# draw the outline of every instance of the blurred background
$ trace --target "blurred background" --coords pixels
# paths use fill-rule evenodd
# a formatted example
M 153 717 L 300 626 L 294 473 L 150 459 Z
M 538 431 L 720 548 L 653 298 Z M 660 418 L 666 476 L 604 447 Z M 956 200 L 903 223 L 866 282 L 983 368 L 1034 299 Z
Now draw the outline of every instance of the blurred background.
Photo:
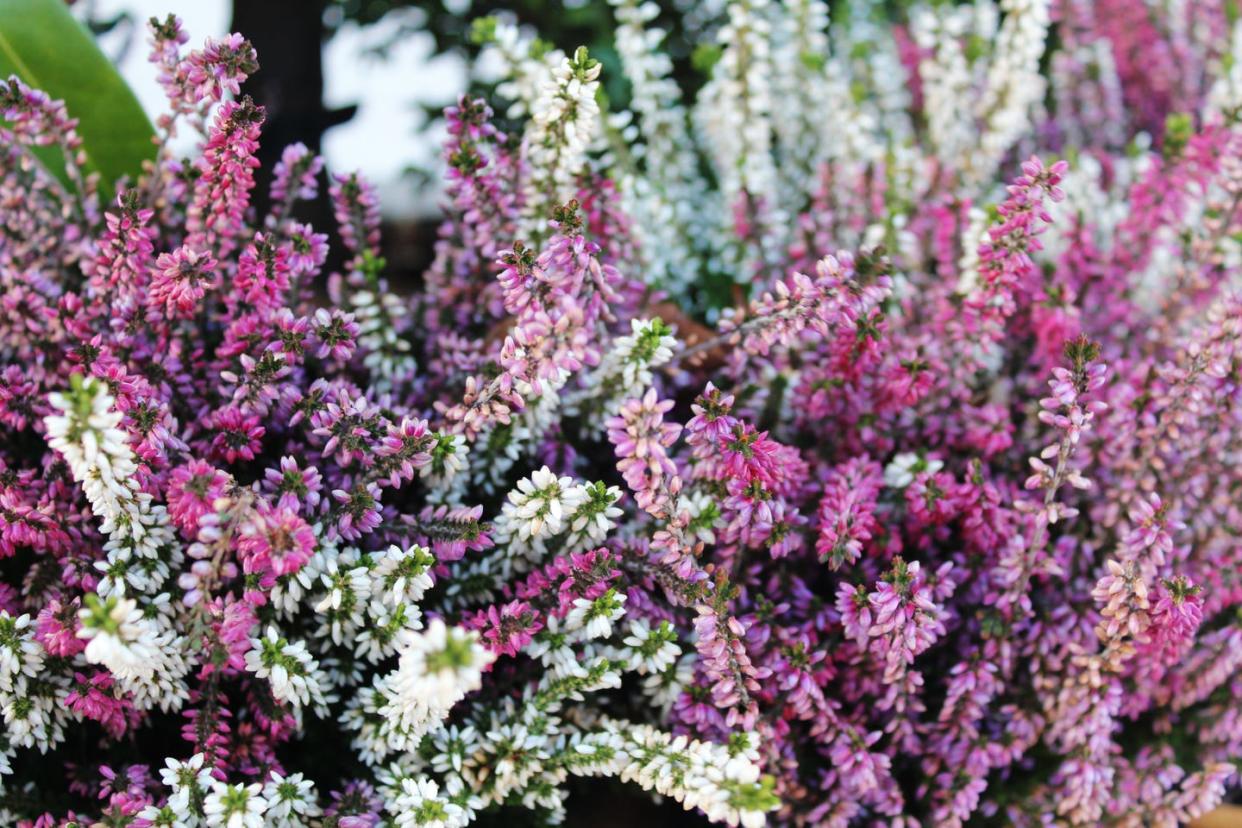
M 418 220 L 436 215 L 439 176 L 440 111 L 467 90 L 485 94 L 495 79 L 470 37 L 471 20 L 499 13 L 530 27 L 555 46 L 568 51 L 585 44 L 604 65 L 605 90 L 613 102 L 624 103 L 629 94 L 610 67 L 618 65 L 610 39 L 614 12 L 604 0 L 301 0 L 76 0 L 70 6 L 95 34 L 106 54 L 114 60 L 152 118 L 163 109 L 164 99 L 153 66 L 147 62 L 146 20 L 177 13 L 194 42 L 236 31 L 250 39 L 259 52 L 261 68 L 244 90 L 267 109 L 262 159 L 267 170 L 285 145 L 299 140 L 323 153 L 331 170 L 359 170 L 378 185 L 387 219 Z M 668 45 L 693 92 L 692 59 L 681 30 L 687 25 L 711 26 L 724 9 L 721 0 L 664 2 L 660 25 L 672 30 Z

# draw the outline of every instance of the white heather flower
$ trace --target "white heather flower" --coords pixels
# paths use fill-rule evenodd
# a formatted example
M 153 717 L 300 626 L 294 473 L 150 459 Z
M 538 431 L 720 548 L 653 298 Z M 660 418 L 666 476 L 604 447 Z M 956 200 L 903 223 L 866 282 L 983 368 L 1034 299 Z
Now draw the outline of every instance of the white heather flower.
M 168 799 L 168 805 L 179 814 L 189 813 L 191 801 L 201 797 L 214 783 L 211 766 L 204 767 L 205 757 L 203 753 L 197 753 L 188 760 L 183 762 L 172 758 L 165 759 L 165 767 L 160 770 L 160 778 L 164 785 L 170 788 L 172 792 Z
M 691 683 L 693 679 L 696 654 L 690 653 L 679 658 L 674 666 L 662 673 L 650 674 L 644 678 L 642 688 L 653 706 L 662 711 L 667 712 Z
M 547 538 L 561 533 L 565 528 L 566 517 L 578 508 L 586 498 L 585 490 L 568 476 L 558 477 L 545 465 L 529 477 L 518 481 L 516 490 L 510 492 L 501 514 L 508 517 L 517 537 L 522 540 Z
M 628 596 L 610 589 L 593 601 L 583 598 L 575 599 L 572 609 L 566 617 L 566 627 L 570 630 L 584 629 L 587 638 L 608 638 L 612 632 L 612 623 L 624 615 L 624 604 Z
M 417 740 L 432 726 L 442 721 L 456 702 L 482 685 L 482 671 L 495 657 L 479 643 L 477 633 L 457 627 L 447 627 L 441 619 L 434 619 L 423 632 L 412 634 L 401 653 L 397 670 L 386 679 L 388 702 L 381 711 L 406 739 Z
M 940 159 L 952 162 L 969 152 L 977 139 L 976 122 L 972 107 L 978 100 L 970 94 L 973 80 L 964 50 L 971 37 L 978 36 L 971 25 L 980 7 L 931 6 L 917 9 L 911 16 L 911 33 L 925 55 L 918 67 L 925 97 L 929 137 Z
M 166 804 L 162 807 L 151 804 L 142 809 L 137 816 L 152 828 L 194 828 L 198 821 L 185 810 L 178 811 L 170 804 Z
M 245 654 L 245 668 L 260 678 L 267 678 L 276 699 L 286 702 L 297 708 L 313 703 L 317 709 L 325 709 L 327 703 L 323 693 L 318 662 L 309 653 L 304 642 L 300 641 L 290 643 L 280 636 L 274 625 L 268 625 L 264 637 L 250 639 L 251 647 Z
M 633 653 L 630 666 L 640 674 L 661 673 L 673 665 L 682 652 L 676 643 L 676 633 L 668 622 L 663 622 L 653 630 L 645 620 L 639 619 L 630 624 L 630 635 L 624 639 L 624 643 Z
M 56 698 L 52 689 L 46 685 L 31 684 L 24 676 L 19 676 L 11 691 L 0 693 L 0 715 L 4 722 L 4 735 L 13 747 L 36 748 L 43 752 L 50 749 L 63 738 L 63 724 Z
M 560 50 L 536 51 L 535 44 L 536 38 L 520 30 L 514 23 L 503 20 L 496 20 L 486 57 L 500 64 L 500 75 L 503 79 L 496 90 L 500 96 L 513 102 L 508 111 L 509 117 L 519 117 L 529 113 L 541 91 L 542 84 L 546 76 L 554 70 L 564 56 Z
M 404 828 L 463 828 L 470 820 L 465 809 L 441 794 L 439 787 L 434 781 L 424 777 L 403 779 L 401 783 L 401 792 L 391 808 L 397 815 L 395 824 Z
M 396 545 L 391 545 L 386 551 L 375 553 L 371 556 L 373 564 L 369 572 L 372 583 L 370 590 L 371 600 L 393 607 L 403 604 L 418 602 L 433 584 L 431 569 L 435 563 L 435 559 L 426 547 L 414 545 L 404 550 Z
M 376 378 L 374 388 L 380 392 L 391 390 L 394 380 L 414 375 L 418 364 L 410 354 L 410 342 L 398 333 L 398 328 L 409 311 L 401 298 L 388 291 L 377 293 L 370 290 L 351 291 L 350 300 L 359 331 L 357 340 L 360 351 L 364 353 L 363 362 Z
M 210 828 L 263 828 L 264 823 L 263 816 L 268 804 L 262 795 L 262 787 L 259 783 L 245 784 L 229 784 L 215 780 L 204 801 L 204 812 L 206 824 Z
M 695 108 L 695 117 L 708 143 L 726 207 L 735 208 L 745 203 L 754 215 L 757 233 L 762 240 L 762 260 L 771 264 L 783 249 L 788 225 L 781 214 L 777 172 L 773 150 L 773 117 L 771 34 L 768 12 L 769 0 L 735 0 L 727 5 L 727 20 L 716 36 L 723 50 L 710 79 L 701 92 Z
M 77 482 L 81 484 L 95 515 L 101 519 L 100 531 L 110 538 L 105 546 L 109 562 L 123 561 L 130 557 L 155 558 L 175 541 L 165 507 L 153 504 L 149 494 L 140 491 L 136 476 L 137 466 L 121 425 L 122 417 L 103 381 L 74 374 L 71 378 L 69 392 L 49 394 L 50 404 L 63 413 L 44 417 L 48 444 L 63 456 Z M 166 568 L 163 573 L 147 571 L 147 575 L 157 575 L 149 583 L 141 582 L 144 591 L 157 589 L 167 575 Z
M 475 754 L 479 744 L 478 732 L 470 724 L 460 728 L 455 724 L 445 728 L 439 728 L 432 733 L 431 740 L 434 752 L 431 759 L 432 769 L 438 773 L 444 774 L 449 772 L 460 773 L 464 759 Z
M 635 218 L 632 226 L 642 254 L 651 264 L 645 268 L 654 284 L 672 290 L 682 299 L 698 277 L 700 257 L 713 258 L 726 241 L 721 235 L 724 211 L 718 191 L 708 186 L 699 168 L 699 156 L 689 129 L 689 120 L 674 73 L 673 60 L 660 46 L 666 33 L 650 24 L 661 14 L 657 4 L 640 0 L 611 0 L 616 9 L 615 45 L 624 74 L 631 84 L 632 125 L 627 122 L 624 128 L 641 132 L 630 150 L 645 161 L 645 171 L 631 170 L 628 165 L 617 165 L 624 211 Z
M 530 657 L 539 659 L 543 666 L 552 674 L 559 676 L 573 672 L 578 665 L 577 655 L 571 645 L 577 636 L 564 629 L 561 619 L 553 615 L 548 618 L 547 626 L 537 633 L 531 643 L 524 650 Z
M 916 475 L 925 472 L 933 474 L 943 468 L 943 462 L 936 459 L 928 459 L 916 453 L 908 452 L 896 455 L 884 470 L 884 477 L 885 485 L 891 488 L 905 488 L 912 483 Z
M 430 485 L 442 487 L 452 482 L 467 465 L 468 461 L 469 448 L 464 435 L 456 434 L 436 434 L 436 444 L 431 449 L 431 461 L 419 469 L 419 475 L 428 481 Z
M 267 809 L 265 814 L 266 824 L 280 828 L 300 828 L 309 824 L 310 820 L 321 815 L 322 811 L 318 805 L 313 782 L 304 778 L 303 773 L 295 773 L 285 776 L 273 771 L 263 789 L 263 797 L 267 803 Z
M 22 676 L 30 678 L 36 677 L 43 665 L 44 650 L 34 639 L 30 616 L 26 614 L 13 618 L 8 612 L 0 611 L 0 692 L 10 692 L 13 688 L 15 678 Z
M 567 201 L 574 195 L 575 179 L 582 170 L 591 140 L 599 125 L 600 111 L 596 96 L 599 85 L 600 64 L 589 57 L 586 48 L 580 47 L 572 57 L 563 57 L 553 72 L 545 78 L 531 107 L 531 117 L 523 137 L 522 152 L 530 168 L 525 214 L 529 229 L 542 234 L 547 221 L 547 208 Z
M 616 339 L 613 349 L 608 355 L 609 368 L 618 372 L 623 386 L 618 396 L 622 399 L 638 396 L 651 384 L 653 377 L 651 369 L 662 366 L 672 360 L 677 341 L 669 327 L 660 319 L 635 319 L 631 320 L 631 334 Z
M 571 414 L 586 413 L 588 426 L 596 433 L 603 433 L 607 418 L 618 413 L 625 400 L 643 395 L 653 382 L 652 370 L 672 360 L 677 343 L 671 329 L 659 318 L 649 319 L 631 319 L 631 334 L 617 338 L 596 369 L 586 375 L 585 389 L 567 397 L 565 408 Z M 597 407 L 583 410 L 587 400 Z
M 687 808 L 700 808 L 711 821 L 752 828 L 765 825 L 767 812 L 776 808 L 779 803 L 772 789 L 772 780 L 761 780 L 753 736 L 745 734 L 726 745 L 703 742 L 663 732 L 649 726 L 605 719 L 602 724 L 606 731 L 620 737 L 612 770 L 623 780 L 636 782 L 645 789 L 673 798 Z
M 1004 155 L 1031 125 L 1031 108 L 1044 99 L 1046 82 L 1040 68 L 1050 22 L 1050 0 L 1001 0 L 1001 9 L 1004 15 L 997 37 L 991 65 L 988 69 L 987 83 L 977 104 L 977 111 L 983 115 L 983 123 L 976 152 L 966 158 L 971 162 L 969 172 L 976 181 L 986 181 L 992 176 Z
M 83 627 L 76 633 L 78 637 L 88 640 L 84 656 L 89 663 L 105 665 L 117 678 L 143 681 L 152 678 L 159 663 L 158 653 L 160 644 L 157 640 L 158 631 L 150 619 L 145 618 L 134 600 L 112 596 L 101 602 L 93 594 L 87 596 L 87 606 L 78 612 Z
M 325 591 L 314 606 L 314 611 L 322 616 L 321 626 L 315 631 L 317 636 L 329 635 L 333 643 L 339 645 L 350 638 L 365 621 L 365 610 L 371 595 L 372 582 L 367 566 L 360 564 L 357 549 L 344 549 L 337 557 L 327 561 L 320 579 Z
M 571 549 L 575 547 L 597 547 L 616 525 L 616 519 L 622 515 L 623 511 L 615 505 L 620 499 L 622 495 L 620 488 L 615 486 L 610 487 L 601 482 L 581 486 L 583 498 L 581 503 L 569 518 L 570 535 L 567 541 L 567 547 Z

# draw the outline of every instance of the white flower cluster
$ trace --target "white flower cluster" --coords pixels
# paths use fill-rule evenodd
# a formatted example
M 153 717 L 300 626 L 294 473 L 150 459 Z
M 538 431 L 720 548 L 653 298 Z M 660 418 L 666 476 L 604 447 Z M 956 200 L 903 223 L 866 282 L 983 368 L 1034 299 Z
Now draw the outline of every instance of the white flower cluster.
M 328 699 L 324 695 L 323 686 L 327 680 L 321 674 L 317 660 L 309 653 L 304 642 L 299 641 L 291 643 L 285 640 L 274 625 L 268 625 L 264 637 L 250 639 L 251 649 L 245 653 L 245 668 L 260 678 L 268 678 L 275 699 L 291 704 L 297 712 L 304 706 L 313 705 L 319 715 L 326 716 Z
M 272 771 L 264 782 L 232 783 L 215 778 L 200 752 L 185 762 L 169 758 L 160 773 L 161 781 L 171 791 L 163 805 L 149 805 L 136 815 L 154 828 L 308 828 L 322 815 L 313 784 L 300 773 L 285 775 Z
M 415 545 L 405 548 L 391 544 L 386 550 L 364 554 L 352 546 L 338 550 L 329 546 L 318 552 L 297 575 L 274 590 L 274 601 L 296 608 L 302 596 L 309 594 L 319 623 L 313 638 L 326 649 L 328 641 L 337 646 L 349 642 L 356 656 L 374 664 L 396 653 L 403 636 L 422 628 L 422 616 L 418 603 L 433 583 L 431 571 L 435 561 L 428 548 Z M 341 675 L 338 685 L 350 683 L 349 676 Z
M 6 738 L 0 740 L 0 777 L 11 771 L 9 760 L 11 750 L 18 747 L 37 747 L 44 751 L 60 739 L 61 732 L 59 724 L 54 718 L 55 702 L 54 698 L 37 690 L 34 683 L 44 664 L 44 652 L 33 636 L 34 631 L 29 614 L 16 617 L 0 610 L 0 712 L 3 716 Z
M 84 656 L 87 662 L 104 666 L 117 680 L 120 687 L 129 695 L 136 709 L 146 709 L 156 705 L 166 711 L 176 709 L 189 697 L 184 678 L 190 667 L 185 639 L 176 633 L 169 612 L 169 595 L 162 594 L 149 604 L 146 612 L 132 599 L 114 595 L 101 599 L 88 593 L 85 607 L 79 611 L 80 628 L 76 636 L 87 640 Z
M 840 113 L 840 109 L 830 104 L 835 92 L 828 73 L 830 50 L 828 37 L 829 11 L 827 4 L 821 0 L 786 0 L 773 30 L 774 98 L 774 126 L 778 143 L 781 199 L 799 209 L 805 207 L 806 183 L 819 177 L 821 164 L 830 158 L 839 145 L 841 128 L 834 122 L 841 116 L 825 117 L 825 112 Z
M 559 534 L 565 530 L 567 517 L 585 501 L 585 492 L 582 486 L 568 476 L 557 476 L 546 465 L 529 476 L 518 481 L 515 490 L 511 491 L 503 508 L 502 516 L 512 528 L 514 535 L 521 541 L 540 540 Z
M 891 488 L 904 489 L 912 483 L 916 475 L 923 473 L 934 474 L 944 468 L 944 463 L 936 458 L 929 459 L 915 452 L 905 452 L 895 456 L 884 469 L 884 479 L 885 485 Z
M 442 789 L 436 781 L 422 776 L 402 778 L 395 786 L 391 786 L 392 794 L 386 798 L 386 810 L 394 816 L 394 825 L 398 828 L 464 828 L 473 821 L 475 810 L 480 804 L 477 799 L 466 792 L 460 776 L 451 776 L 446 787 Z
M 720 30 L 716 41 L 723 46 L 723 52 L 695 107 L 696 121 L 711 148 L 711 155 L 727 210 L 736 210 L 743 206 L 751 213 L 746 222 L 755 225 L 754 232 L 764 242 L 764 260 L 774 260 L 782 247 L 784 236 L 781 230 L 785 223 L 780 210 L 778 181 L 773 151 L 771 25 L 765 13 L 769 0 L 735 0 L 727 5 L 727 23 Z M 738 270 L 739 277 L 750 278 L 748 270 Z
M 523 156 L 530 169 L 526 197 L 526 231 L 539 238 L 543 235 L 552 207 L 567 202 L 575 193 L 575 181 L 585 164 L 587 152 L 600 121 L 600 111 L 596 96 L 599 86 L 600 64 L 589 56 L 585 48 L 580 47 L 572 57 L 563 57 L 554 71 L 544 79 L 532 107 L 522 146 Z
M 572 771 L 585 775 L 611 775 L 677 801 L 687 809 L 701 809 L 710 821 L 753 828 L 765 825 L 767 812 L 775 809 L 777 802 L 770 779 L 762 779 L 758 762 L 758 737 L 754 734 L 743 734 L 722 745 L 672 735 L 647 725 L 617 720 L 604 720 L 599 731 L 583 737 L 571 748 L 591 761 L 574 767 Z
M 399 333 L 409 314 L 407 303 L 379 283 L 367 288 L 349 291 L 348 296 L 359 329 L 358 344 L 364 353 L 363 363 L 370 370 L 377 392 L 389 391 L 395 382 L 413 375 L 417 369 L 417 362 L 410 353 L 411 343 Z
M 627 596 L 610 588 L 604 594 L 593 600 L 582 598 L 575 599 L 572 608 L 565 618 L 565 626 L 568 631 L 582 630 L 588 638 L 606 638 L 612 635 L 612 624 L 624 615 L 624 606 Z
M 563 535 L 562 552 L 574 551 L 598 544 L 616 524 L 616 519 L 623 513 L 615 505 L 621 497 L 621 489 L 600 483 L 583 484 L 568 476 L 558 476 L 545 465 L 529 476 L 518 481 L 514 490 L 510 491 L 499 515 L 493 525 L 493 538 L 507 553 L 506 560 L 521 572 L 547 557 L 552 541 Z
M 1031 109 L 1044 99 L 1046 83 L 1040 69 L 1050 22 L 1050 0 L 1002 0 L 1001 9 L 1003 16 L 979 107 L 983 123 L 977 151 L 971 158 L 969 169 L 977 181 L 991 180 L 1004 155 L 1031 126 Z
M 973 105 L 978 100 L 973 93 L 983 64 L 973 52 L 997 28 L 996 9 L 990 2 L 966 6 L 919 6 L 911 17 L 911 35 L 925 55 L 919 66 L 919 77 L 922 84 L 930 143 L 940 159 L 951 162 L 961 157 L 978 139 Z
M 492 27 L 490 32 L 481 37 L 488 45 L 484 63 L 498 64 L 498 74 L 502 80 L 497 89 L 498 94 L 512 102 L 506 114 L 515 118 L 530 113 L 541 91 L 543 82 L 565 56 L 560 50 L 544 48 L 545 44 L 525 34 L 511 21 L 492 18 L 484 21 Z
M 1230 49 L 1227 56 L 1222 56 L 1223 67 L 1227 67 L 1228 71 L 1220 71 L 1210 90 L 1208 98 L 1208 111 L 1215 113 L 1225 113 L 1239 110 L 1242 106 L 1242 19 L 1236 19 L 1233 24 L 1230 41 Z
M 671 362 L 678 342 L 670 328 L 660 318 L 646 319 L 635 318 L 630 321 L 631 334 L 616 338 L 611 349 L 602 358 L 599 365 L 585 377 L 585 389 L 567 400 L 565 408 L 569 414 L 586 414 L 589 425 L 595 433 L 602 433 L 606 419 L 616 414 L 626 400 L 640 398 L 653 383 L 653 370 Z M 589 401 L 594 408 L 587 412 L 583 404 Z
M 699 160 L 689 129 L 689 117 L 681 101 L 681 90 L 673 79 L 673 60 L 660 48 L 666 33 L 650 24 L 659 14 L 659 6 L 648 0 L 610 0 L 616 8 L 615 44 L 624 73 L 631 86 L 631 113 L 615 113 L 611 122 L 629 142 L 630 165 L 619 164 L 618 182 L 627 213 L 633 217 L 633 226 L 650 280 L 681 297 L 699 278 L 699 256 L 715 257 L 727 242 L 722 233 L 725 212 L 717 192 L 708 186 L 699 171 Z
M 741 733 L 724 746 L 698 742 L 627 722 L 559 715 L 566 703 L 583 701 L 589 693 L 620 687 L 623 671 L 633 671 L 652 681 L 674 686 L 690 681 L 690 664 L 681 655 L 672 626 L 633 622 L 620 646 L 609 641 L 624 611 L 624 596 L 611 589 L 593 601 L 576 600 L 563 624 L 554 617 L 523 651 L 545 667 L 539 680 L 518 699 L 508 698 L 466 710 L 461 721 L 447 726 L 444 714 L 464 693 L 478 686 L 489 657 L 472 634 L 435 622 L 404 651 L 398 671 L 360 693 L 345 716 L 346 727 L 357 731 L 354 745 L 370 765 L 392 757 L 376 774 L 393 825 L 459 827 L 469 823 L 477 810 L 509 803 L 542 813 L 552 825 L 563 819 L 566 777 L 611 775 L 701 810 L 714 822 L 758 827 L 776 803 L 771 781 L 759 778 L 754 736 Z
M 99 530 L 109 537 L 105 547 L 109 561 L 99 566 L 112 577 L 105 579 L 104 595 L 111 589 L 123 593 L 127 584 L 140 592 L 155 593 L 170 574 L 168 564 L 179 565 L 181 555 L 163 505 L 153 504 L 151 496 L 141 491 L 136 477 L 137 467 L 126 433 L 121 427 L 122 417 L 104 383 L 96 379 L 73 375 L 69 392 L 49 394 L 49 402 L 62 413 L 44 417 L 48 444 L 63 456 L 75 480 L 81 484 L 95 515 L 101 519 Z
M 495 657 L 479 643 L 477 634 L 458 627 L 450 627 L 438 618 L 430 623 L 425 632 L 409 635 L 401 652 L 397 670 L 384 679 L 383 693 L 387 701 L 381 711 L 394 737 L 394 747 L 416 747 L 428 730 L 442 722 L 451 708 L 467 694 L 481 686 L 483 670 Z

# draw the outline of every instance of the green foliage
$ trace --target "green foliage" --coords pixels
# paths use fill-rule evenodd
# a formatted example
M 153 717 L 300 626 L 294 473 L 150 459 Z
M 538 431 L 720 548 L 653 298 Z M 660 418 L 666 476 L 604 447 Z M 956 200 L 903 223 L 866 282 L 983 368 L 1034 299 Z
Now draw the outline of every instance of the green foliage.
M 1169 159 L 1177 158 L 1182 152 L 1194 132 L 1194 124 L 1192 116 L 1187 113 L 1172 113 L 1166 119 L 1163 146 L 1164 156 Z
M 135 96 L 84 27 L 75 20 L 61 0 L 0 0 L 0 79 L 14 74 L 27 84 L 65 102 L 70 115 L 78 120 L 87 172 L 99 172 L 104 193 L 111 193 L 116 182 L 124 177 L 137 178 L 144 160 L 155 158 L 154 130 Z M 67 183 L 63 160 L 56 151 L 42 150 L 39 156 L 53 174 Z

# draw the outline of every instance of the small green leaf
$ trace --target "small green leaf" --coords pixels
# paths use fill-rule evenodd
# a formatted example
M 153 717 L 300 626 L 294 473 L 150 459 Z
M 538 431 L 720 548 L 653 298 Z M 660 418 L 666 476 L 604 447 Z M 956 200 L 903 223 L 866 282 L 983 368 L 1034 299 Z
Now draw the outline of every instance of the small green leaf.
M 135 96 L 84 27 L 73 18 L 62 0 L 0 0 L 0 78 L 16 75 L 26 84 L 65 102 L 70 116 L 79 120 L 78 130 L 86 158 L 86 173 L 99 172 L 105 201 L 112 194 L 116 182 L 126 175 L 135 180 L 142 170 L 142 161 L 155 158 L 154 129 Z M 41 156 L 53 174 L 65 182 L 63 163 L 58 155 L 46 155 Z
M 695 47 L 691 56 L 691 63 L 694 70 L 705 76 L 710 76 L 715 66 L 723 57 L 723 47 L 714 43 L 700 43 Z

